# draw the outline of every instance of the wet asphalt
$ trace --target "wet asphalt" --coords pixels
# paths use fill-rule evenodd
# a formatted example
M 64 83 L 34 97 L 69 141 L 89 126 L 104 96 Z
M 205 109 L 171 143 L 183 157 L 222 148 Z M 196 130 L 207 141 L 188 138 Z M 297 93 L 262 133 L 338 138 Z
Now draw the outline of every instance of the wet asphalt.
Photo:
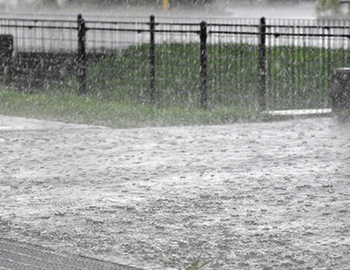
M 18 242 L 6 239 L 0 238 L 0 269 L 13 270 L 43 270 L 41 269 L 50 270 L 70 269 L 99 270 L 141 270 L 141 269 L 95 259 L 72 254 L 61 253 L 39 246 L 26 243 Z

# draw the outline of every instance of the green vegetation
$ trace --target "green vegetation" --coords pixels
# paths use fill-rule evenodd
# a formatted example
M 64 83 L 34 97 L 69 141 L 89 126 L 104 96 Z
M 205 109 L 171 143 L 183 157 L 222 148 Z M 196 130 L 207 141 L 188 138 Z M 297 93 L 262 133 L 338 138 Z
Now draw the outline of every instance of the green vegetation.
M 0 91 L 0 114 L 31 117 L 50 120 L 55 120 L 123 128 L 152 126 L 225 124 L 240 121 L 256 121 L 267 120 L 273 118 L 262 112 L 258 105 L 257 64 L 258 51 L 257 46 L 245 44 L 218 44 L 208 46 L 208 110 L 200 110 L 200 61 L 198 44 L 173 44 L 156 45 L 156 103 L 151 107 L 149 97 L 150 72 L 149 65 L 149 45 L 143 45 L 129 48 L 118 54 L 111 54 L 88 68 L 87 82 L 88 90 L 86 95 L 82 96 L 77 95 L 77 83 L 74 76 L 58 84 L 51 83 L 49 90 L 37 91 L 33 94 L 25 94 L 18 91 L 4 89 Z M 336 50 L 306 47 L 266 47 L 266 69 L 267 73 L 266 90 L 267 110 L 323 108 L 328 106 L 328 83 L 332 70 L 336 67 L 346 66 L 348 52 L 342 49 Z
M 258 121 L 264 119 L 270 119 L 271 116 L 254 112 L 246 112 L 230 109 L 220 108 L 206 111 L 196 108 L 188 108 L 180 106 L 160 107 L 152 107 L 148 105 L 125 103 L 113 101 L 102 100 L 93 96 L 79 96 L 73 93 L 61 93 L 60 91 L 47 93 L 26 94 L 21 92 L 4 89 L 0 90 L 0 114 L 13 116 L 17 116 L 56 121 L 107 126 L 117 128 L 128 128 L 154 126 L 204 125 L 225 124 L 241 121 Z
M 316 6 L 316 11 L 319 13 L 323 13 L 330 12 L 334 14 L 339 14 L 341 9 L 339 0 L 318 0 Z
M 343 49 L 334 50 L 319 48 L 291 46 L 267 47 L 266 54 L 266 94 L 267 108 L 272 110 L 279 109 L 299 109 L 322 108 L 328 105 L 328 95 L 329 79 L 334 68 L 347 65 L 348 52 Z M 223 107 L 243 111 L 258 111 L 258 49 L 256 45 L 232 44 L 217 44 L 208 46 L 208 96 L 209 108 L 214 109 Z M 148 103 L 150 78 L 149 67 L 149 45 L 143 45 L 127 49 L 120 54 L 110 56 L 91 67 L 88 72 L 88 78 L 89 93 L 101 98 L 110 100 L 114 99 L 122 102 L 141 103 Z M 183 44 L 173 43 L 156 45 L 156 105 L 166 107 L 179 105 L 189 108 L 198 107 L 200 102 L 200 61 L 198 44 Z
M 346 60 L 348 53 L 345 49 L 339 49 L 327 50 L 322 48 L 282 46 L 277 48 L 268 48 L 267 53 L 267 104 L 272 109 L 300 109 L 323 108 L 328 106 L 329 82 L 334 68 L 347 66 Z

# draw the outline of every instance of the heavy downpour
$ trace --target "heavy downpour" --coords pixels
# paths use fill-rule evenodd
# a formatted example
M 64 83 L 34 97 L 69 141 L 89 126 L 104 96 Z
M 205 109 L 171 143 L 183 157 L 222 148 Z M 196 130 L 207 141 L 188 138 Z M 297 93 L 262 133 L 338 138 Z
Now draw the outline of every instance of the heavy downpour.
M 162 270 L 303 269 L 308 270 L 349 269 L 350 261 L 350 51 L 350 1 L 328 0 L 21 0 L 0 0 L 0 269 L 125 269 Z

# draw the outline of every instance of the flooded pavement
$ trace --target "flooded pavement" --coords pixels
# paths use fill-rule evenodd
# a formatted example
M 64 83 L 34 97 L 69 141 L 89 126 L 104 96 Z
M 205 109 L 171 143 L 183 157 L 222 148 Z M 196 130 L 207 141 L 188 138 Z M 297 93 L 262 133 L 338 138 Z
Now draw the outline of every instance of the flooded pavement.
M 182 264 L 191 263 L 201 254 L 204 261 L 211 261 L 205 269 L 347 269 L 350 262 L 350 186 L 350 127 L 329 118 L 296 119 L 287 121 L 263 123 L 240 123 L 222 126 L 202 126 L 122 129 L 62 124 L 57 128 L 35 121 L 31 128 L 28 119 L 21 124 L 19 118 L 16 123 L 26 128 L 16 128 L 1 116 L 0 121 L 2 127 L 14 127 L 0 129 L 1 168 L 0 173 L 0 229 L 2 238 L 43 246 L 61 253 L 76 254 L 145 269 L 176 269 L 172 259 Z
M 129 267 L 107 262 L 76 255 L 59 253 L 49 249 L 38 246 L 0 238 L 0 265 L 1 269 L 25 269 L 38 270 L 42 269 L 49 270 L 65 269 L 104 270 L 138 270 L 135 268 Z

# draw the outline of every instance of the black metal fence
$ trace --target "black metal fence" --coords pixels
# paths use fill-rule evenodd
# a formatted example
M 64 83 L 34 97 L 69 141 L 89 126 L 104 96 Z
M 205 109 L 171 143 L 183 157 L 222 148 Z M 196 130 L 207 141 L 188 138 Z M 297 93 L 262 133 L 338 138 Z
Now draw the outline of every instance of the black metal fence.
M 32 71 L 24 73 L 24 77 L 32 79 L 38 75 L 51 87 L 50 82 L 55 79 L 62 86 L 76 82 L 80 94 L 94 94 L 102 98 L 114 98 L 124 102 L 150 102 L 164 105 L 181 104 L 188 106 L 214 107 L 218 106 L 233 107 L 244 110 L 261 109 L 294 109 L 323 108 L 328 106 L 328 84 L 334 68 L 348 66 L 350 38 L 349 21 L 333 20 L 301 20 L 211 19 L 205 20 L 182 18 L 140 18 L 132 20 L 126 17 L 118 20 L 84 20 L 80 14 L 76 20 L 18 19 L 0 18 L 0 35 L 13 35 L 15 56 L 13 79 L 20 80 L 16 74 L 27 68 Z M 39 68 L 60 74 L 44 76 Z M 30 63 L 35 57 L 35 64 Z M 30 56 L 26 61 L 24 55 Z

